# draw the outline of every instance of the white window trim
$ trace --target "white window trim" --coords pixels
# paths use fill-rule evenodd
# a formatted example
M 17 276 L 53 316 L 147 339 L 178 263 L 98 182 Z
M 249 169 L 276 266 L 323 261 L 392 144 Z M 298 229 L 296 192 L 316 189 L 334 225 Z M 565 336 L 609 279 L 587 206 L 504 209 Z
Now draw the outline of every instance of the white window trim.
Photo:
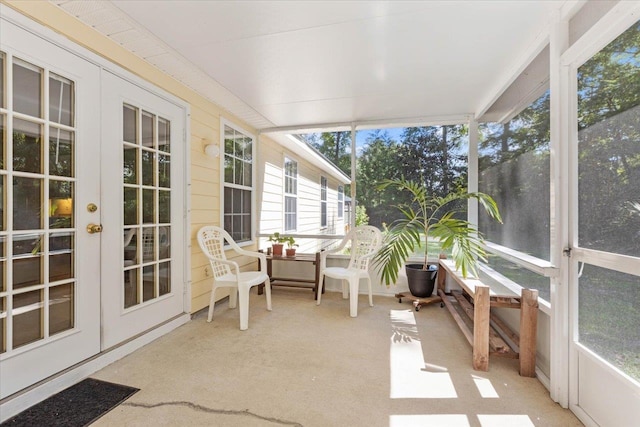
M 298 206 L 298 195 L 299 177 L 298 168 L 299 162 L 291 156 L 285 155 L 283 159 L 283 166 L 282 170 L 283 180 L 283 229 L 285 233 L 290 232 L 296 232 L 298 229 L 298 221 L 299 217 Z M 296 213 L 295 211 L 296 219 L 296 227 L 292 229 L 286 229 L 286 197 L 294 197 L 296 204 Z M 286 193 L 286 181 L 288 177 L 286 171 L 286 165 L 287 161 L 295 163 L 296 167 L 296 176 L 294 177 L 296 184 L 296 193 Z
M 252 160 L 251 164 L 252 168 L 251 197 L 251 222 L 250 241 L 236 242 L 240 247 L 255 245 L 256 241 L 255 233 L 256 231 L 256 208 L 257 200 L 256 179 L 257 147 L 258 142 L 256 136 L 252 133 L 221 116 L 220 121 L 220 134 L 219 143 L 220 149 L 219 164 L 220 194 L 219 198 L 220 211 L 219 215 L 220 227 L 224 229 L 224 191 L 225 187 L 246 189 L 246 187 L 233 184 L 225 183 L 224 176 L 224 158 L 225 154 L 224 135 L 225 125 L 243 134 L 252 139 Z
M 328 191 L 329 187 L 328 182 L 328 178 L 322 174 L 320 177 L 320 230 L 324 230 L 328 228 Z M 326 215 L 325 220 L 326 222 L 323 226 L 322 221 L 322 209 L 323 203 L 325 207 Z M 325 198 L 323 201 L 322 197 L 323 183 L 323 179 L 326 185 L 324 186 L 325 192 Z
M 344 220 L 345 200 L 344 186 L 342 185 L 338 185 L 337 190 L 337 218 Z M 340 196 L 342 195 L 342 200 L 341 200 Z M 341 204 L 342 205 L 342 209 L 340 209 Z

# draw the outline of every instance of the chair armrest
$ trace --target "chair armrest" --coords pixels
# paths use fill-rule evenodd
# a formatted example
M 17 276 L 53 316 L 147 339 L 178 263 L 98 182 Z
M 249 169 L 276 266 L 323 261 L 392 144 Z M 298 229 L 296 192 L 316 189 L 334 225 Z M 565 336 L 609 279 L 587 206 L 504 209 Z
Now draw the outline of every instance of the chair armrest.
M 240 248 L 239 247 L 234 251 L 237 253 L 241 255 L 256 258 L 258 258 L 260 262 L 260 271 L 266 273 L 267 272 L 266 255 L 262 253 L 252 251 L 248 251 Z
M 230 266 L 232 270 L 232 273 L 236 275 L 236 280 L 240 279 L 239 278 L 239 273 L 240 271 L 239 266 L 236 262 L 227 260 L 226 259 L 216 258 L 212 258 L 211 256 L 210 260 L 211 268 L 214 269 L 213 262 L 216 262 Z M 212 273 L 213 275 L 213 270 Z

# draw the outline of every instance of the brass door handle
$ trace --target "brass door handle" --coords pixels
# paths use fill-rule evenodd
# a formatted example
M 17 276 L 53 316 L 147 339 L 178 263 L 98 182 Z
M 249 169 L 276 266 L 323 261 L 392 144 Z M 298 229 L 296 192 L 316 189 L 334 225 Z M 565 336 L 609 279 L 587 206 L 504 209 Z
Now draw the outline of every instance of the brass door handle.
M 89 234 L 100 233 L 102 232 L 102 226 L 98 224 L 89 224 L 86 229 Z

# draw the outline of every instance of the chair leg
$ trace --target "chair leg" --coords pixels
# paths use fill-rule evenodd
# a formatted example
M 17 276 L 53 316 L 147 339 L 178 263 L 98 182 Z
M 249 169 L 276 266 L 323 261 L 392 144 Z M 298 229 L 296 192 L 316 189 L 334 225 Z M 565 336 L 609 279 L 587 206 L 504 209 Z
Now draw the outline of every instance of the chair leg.
M 368 283 L 369 299 L 369 304 L 372 308 L 373 307 L 372 288 L 372 282 L 369 276 L 366 279 Z
M 324 275 L 322 272 L 319 277 L 317 293 L 317 298 L 316 305 L 320 305 L 321 301 L 322 293 L 324 279 Z
M 244 330 L 248 329 L 249 302 L 249 288 L 245 286 L 238 286 L 239 302 L 240 327 L 240 330 Z
M 266 295 L 267 309 L 268 311 L 272 311 L 271 294 L 271 287 L 269 277 L 265 282 L 265 291 Z
M 358 301 L 358 294 L 359 278 L 356 277 L 349 279 L 350 303 L 350 317 L 357 317 Z
M 231 288 L 231 291 L 229 297 L 229 301 L 228 306 L 231 310 L 232 309 L 236 308 L 237 304 L 238 294 L 238 289 L 234 288 Z
M 346 280 L 343 280 L 341 281 L 342 283 L 343 299 L 347 299 L 349 297 L 348 294 L 348 284 Z
M 214 307 L 215 303 L 215 294 L 216 288 L 214 285 L 212 288 L 208 313 L 208 317 L 207 322 L 211 322 L 213 318 Z

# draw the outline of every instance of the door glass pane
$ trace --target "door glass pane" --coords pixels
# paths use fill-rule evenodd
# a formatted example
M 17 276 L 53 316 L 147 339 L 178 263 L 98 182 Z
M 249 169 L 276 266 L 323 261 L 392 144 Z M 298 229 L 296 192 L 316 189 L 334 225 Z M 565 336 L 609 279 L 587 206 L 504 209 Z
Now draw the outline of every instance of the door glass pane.
M 5 62 L 4 57 L 4 53 L 0 52 L 0 108 L 4 108 L 5 106 L 4 96 L 6 91 L 5 92 L 4 68 Z M 0 334 L 1 332 L 1 327 L 0 329 Z
M 586 264 L 579 280 L 579 339 L 581 343 L 636 380 L 640 382 L 640 310 L 640 277 Z
M 5 292 L 6 290 L 5 286 L 6 282 L 5 277 L 6 279 L 6 271 L 5 238 L 4 236 L 0 236 L 0 292 Z
M 158 155 L 158 164 L 159 186 L 161 187 L 170 188 L 170 161 L 171 157 L 166 155 Z
M 138 150 L 133 146 L 127 145 L 125 144 L 123 148 L 123 177 L 124 183 L 131 184 L 138 184 L 137 175 L 138 177 L 137 170 L 138 169 L 137 156 Z
M 41 258 L 43 249 L 42 244 L 43 234 L 26 234 L 13 236 L 13 288 L 18 289 L 30 286 L 42 284 L 42 265 Z
M 125 229 L 124 238 L 124 244 L 123 255 L 124 267 L 128 267 L 137 263 L 138 234 L 137 229 L 133 228 L 129 229 Z
M 49 295 L 49 334 L 53 335 L 66 330 L 72 329 L 74 325 L 74 287 L 72 283 L 61 285 L 50 288 Z
M 155 176 L 154 172 L 155 156 L 153 152 L 145 150 L 142 150 L 142 181 L 143 185 L 149 186 L 153 186 L 155 183 Z
M 143 301 L 147 301 L 156 297 L 155 292 L 155 273 L 156 265 L 151 265 L 143 267 Z
M 14 119 L 13 140 L 13 169 L 16 171 L 38 173 L 43 173 L 42 162 L 42 148 L 41 144 L 42 138 L 42 130 L 41 126 L 35 123 L 18 119 Z
M 171 227 L 167 226 L 159 227 L 158 234 L 159 259 L 167 259 L 171 257 L 171 248 L 170 243 Z
M 638 41 L 640 37 L 640 20 L 630 28 L 580 67 L 578 71 L 578 138 L 579 162 L 578 166 L 579 204 L 579 243 L 581 247 L 633 256 L 640 256 L 640 239 L 636 233 L 640 228 L 640 81 L 640 62 L 638 58 Z
M 13 111 L 36 117 L 42 118 L 42 70 L 26 62 L 14 58 L 13 69 Z
M 49 164 L 50 174 L 59 176 L 70 177 L 74 177 L 74 165 L 73 161 L 74 157 L 74 132 L 72 132 L 58 128 L 50 127 L 49 144 Z
M 69 80 L 60 76 L 50 73 L 49 84 L 49 119 L 53 122 L 69 126 L 73 126 L 73 114 L 74 84 Z
M 58 228 L 69 228 L 73 227 L 73 205 L 74 183 L 69 181 L 57 181 L 51 180 L 49 184 L 49 227 L 53 229 Z
M 50 236 L 49 241 L 49 281 L 53 282 L 73 278 L 74 276 L 74 258 L 73 243 L 74 241 L 72 233 L 55 233 Z
M 124 271 L 124 308 L 128 308 L 137 305 L 139 300 L 138 295 L 138 288 L 137 283 L 138 279 L 138 273 L 139 269 L 133 268 Z
M 142 145 L 150 148 L 154 148 L 154 116 L 147 112 L 143 111 L 142 114 L 141 130 L 142 132 Z
M 158 118 L 158 150 L 168 153 L 170 152 L 170 122 L 162 118 Z
M 150 224 L 155 222 L 155 190 L 149 190 L 145 189 L 143 192 L 143 223 Z
M 4 210 L 5 204 L 4 192 L 6 176 L 4 175 L 0 175 L 0 231 L 4 231 L 5 229 L 5 208 Z
M 5 123 L 6 117 L 4 114 L 0 114 L 0 169 L 5 169 L 5 158 L 6 146 Z
M 44 337 L 43 330 L 43 311 L 42 290 L 37 290 L 19 294 L 13 295 L 13 348 L 17 348 L 24 345 L 38 340 Z
M 123 140 L 131 143 L 136 144 L 137 142 L 136 134 L 137 128 L 137 109 L 127 105 L 123 105 Z
M 42 180 L 38 179 L 18 177 L 13 177 L 13 184 L 14 196 L 13 205 L 13 220 L 14 230 L 42 229 L 41 220 L 44 216 L 41 212 L 42 202 L 41 192 L 42 184 Z
M 170 209 L 171 193 L 168 191 L 159 190 L 159 223 L 170 223 L 171 212 Z
M 161 296 L 167 294 L 171 292 L 170 285 L 170 277 L 171 275 L 170 262 L 166 262 L 159 264 L 159 295 Z
M 138 218 L 137 214 L 138 210 L 138 190 L 135 188 L 124 188 L 124 225 L 134 225 L 138 224 Z
M 0 301 L 0 314 L 3 314 L 0 317 L 0 353 L 6 352 L 6 339 L 5 341 L 6 333 L 6 323 L 4 315 L 6 315 L 6 298 L 1 296 Z
M 155 228 L 144 228 L 143 235 L 143 262 L 147 263 L 156 260 L 156 245 Z

